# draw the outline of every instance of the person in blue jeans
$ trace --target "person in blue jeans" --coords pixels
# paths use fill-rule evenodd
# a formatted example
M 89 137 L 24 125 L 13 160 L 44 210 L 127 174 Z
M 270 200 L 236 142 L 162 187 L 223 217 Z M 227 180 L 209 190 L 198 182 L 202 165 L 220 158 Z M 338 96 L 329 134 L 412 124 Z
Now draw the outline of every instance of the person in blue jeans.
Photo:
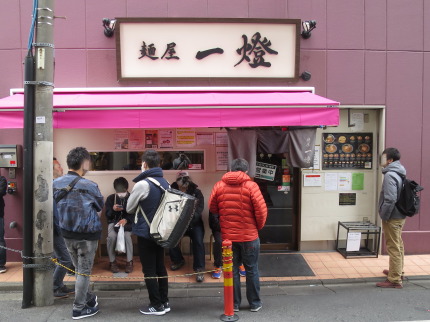
M 243 159 L 234 159 L 230 167 L 231 171 L 224 174 L 221 180 L 216 183 L 212 191 L 209 202 L 209 211 L 215 214 L 219 214 L 219 221 L 223 240 L 229 240 L 232 242 L 233 260 L 234 311 L 238 312 L 242 301 L 239 268 L 242 262 L 246 270 L 246 294 L 251 313 L 261 311 L 262 303 L 260 296 L 260 286 L 259 279 L 258 260 L 260 248 L 260 242 L 258 231 L 264 227 L 267 216 L 267 207 L 258 185 L 247 175 L 249 165 L 247 161 Z
M 90 162 L 91 158 L 89 152 L 83 147 L 78 147 L 71 150 L 67 156 L 67 163 L 69 170 L 67 174 L 55 180 L 53 184 L 54 198 L 57 203 L 59 225 L 69 253 L 76 269 L 75 298 L 73 305 L 72 319 L 80 319 L 92 316 L 98 313 L 98 305 L 97 296 L 90 291 L 90 277 L 98 244 L 102 231 L 102 227 L 99 214 L 102 210 L 104 205 L 104 199 L 96 183 L 82 177 L 90 170 Z
M 73 266 L 71 258 L 66 246 L 64 239 L 62 235 L 61 230 L 58 219 L 58 211 L 54 201 L 53 214 L 54 212 L 53 229 L 53 238 L 54 254 L 57 259 L 59 263 L 71 269 Z M 74 294 L 74 290 L 70 289 L 64 285 L 63 281 L 66 274 L 68 270 L 61 266 L 57 265 L 54 270 L 53 279 L 53 285 L 54 297 L 59 298 L 67 298 L 70 294 Z M 53 160 L 53 176 L 54 180 L 62 176 L 63 176 L 63 170 L 58 160 L 55 157 Z
M 5 205 L 3 197 L 6 195 L 7 187 L 7 181 L 5 177 L 0 175 L 0 247 L 0 260 L 0 273 L 5 273 L 7 270 L 5 264 L 6 266 L 6 249 L 1 247 L 6 247 L 5 238 L 4 239 L 5 234 L 4 227 L 4 209 Z
M 195 183 L 191 179 L 187 170 L 178 172 L 176 181 L 170 186 L 173 188 L 184 192 L 197 198 L 197 203 L 192 220 L 185 234 L 185 235 L 189 236 L 192 242 L 193 260 L 193 270 L 197 273 L 196 278 L 197 282 L 204 282 L 204 276 L 203 272 L 205 268 L 205 258 L 204 235 L 204 226 L 202 218 L 202 214 L 204 207 L 204 197 L 201 191 Z M 169 250 L 170 257 L 172 262 L 171 268 L 173 271 L 177 270 L 183 266 L 185 262 L 179 245 Z

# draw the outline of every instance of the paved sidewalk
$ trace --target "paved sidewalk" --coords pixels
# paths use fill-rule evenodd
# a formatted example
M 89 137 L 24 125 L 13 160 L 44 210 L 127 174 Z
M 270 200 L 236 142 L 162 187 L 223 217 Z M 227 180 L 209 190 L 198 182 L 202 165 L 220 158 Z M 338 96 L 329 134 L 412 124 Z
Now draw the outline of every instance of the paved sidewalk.
M 384 278 L 382 270 L 388 268 L 388 256 L 379 256 L 379 258 L 354 258 L 346 259 L 337 252 L 315 252 L 313 253 L 301 253 L 313 271 L 316 276 L 276 277 L 261 277 L 261 281 L 268 284 L 285 283 L 297 281 L 328 281 L 343 283 L 362 281 L 370 281 Z M 90 278 L 95 286 L 99 285 L 103 288 L 111 285 L 115 285 L 114 289 L 130 289 L 143 287 L 143 276 L 138 256 L 134 258 L 134 271 L 128 275 L 131 279 L 112 279 L 113 275 L 120 276 L 127 276 L 124 272 L 125 266 L 125 257 L 118 258 L 121 273 L 113 274 L 108 270 L 109 264 L 107 257 L 101 257 L 94 266 L 93 275 L 98 276 Z M 179 287 L 197 287 L 222 286 L 223 279 L 212 279 L 210 273 L 205 274 L 205 279 L 203 283 L 197 283 L 194 276 L 179 276 L 192 272 L 192 257 L 185 255 L 186 265 L 177 271 L 171 271 L 168 258 L 166 262 L 168 268 L 169 284 Z M 430 255 L 407 255 L 405 259 L 405 276 L 410 279 L 430 279 Z M 22 262 L 13 262 L 6 265 L 8 271 L 0 276 L 0 289 L 19 288 L 22 282 Z M 207 255 L 206 262 L 206 269 L 210 270 L 214 268 Z M 65 282 L 73 283 L 76 278 L 66 276 Z

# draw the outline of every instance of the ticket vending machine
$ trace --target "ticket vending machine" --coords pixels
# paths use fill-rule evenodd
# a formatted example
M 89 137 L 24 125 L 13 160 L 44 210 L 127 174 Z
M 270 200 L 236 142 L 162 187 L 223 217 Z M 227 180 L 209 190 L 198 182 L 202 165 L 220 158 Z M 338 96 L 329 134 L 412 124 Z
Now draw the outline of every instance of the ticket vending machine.
M 20 145 L 0 145 L 0 168 L 7 168 L 9 171 L 9 179 L 16 179 L 16 168 L 20 167 Z M 16 181 L 8 181 L 8 187 L 7 191 L 9 194 L 13 194 L 17 191 L 17 186 Z

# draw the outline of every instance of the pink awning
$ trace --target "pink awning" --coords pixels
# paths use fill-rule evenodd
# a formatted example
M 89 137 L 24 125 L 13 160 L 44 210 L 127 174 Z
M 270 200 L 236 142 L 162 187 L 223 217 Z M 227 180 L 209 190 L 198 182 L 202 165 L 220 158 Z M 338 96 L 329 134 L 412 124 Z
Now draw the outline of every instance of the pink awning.
M 260 126 L 312 126 L 327 125 L 334 126 L 339 124 L 339 111 L 336 107 L 339 103 L 308 92 L 259 92 L 239 91 L 199 92 L 116 92 L 58 93 L 54 93 L 54 128 L 166 128 L 189 127 L 237 127 Z M 23 128 L 23 94 L 16 94 L 0 100 L 0 128 Z

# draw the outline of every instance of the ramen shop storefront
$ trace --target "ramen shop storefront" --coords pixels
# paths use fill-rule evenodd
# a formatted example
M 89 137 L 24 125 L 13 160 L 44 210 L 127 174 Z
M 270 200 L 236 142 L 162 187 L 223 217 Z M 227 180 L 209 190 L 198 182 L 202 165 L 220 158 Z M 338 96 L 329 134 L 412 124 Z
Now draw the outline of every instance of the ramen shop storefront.
M 314 94 L 312 88 L 278 88 L 274 90 L 255 88 L 192 89 L 171 88 L 167 91 L 160 89 L 119 89 L 56 89 L 54 96 L 54 155 L 65 166 L 67 152 L 77 145 L 84 145 L 92 153 L 93 167 L 87 176 L 98 184 L 105 197 L 112 193 L 112 181 L 119 176 L 124 176 L 130 182 L 139 173 L 141 153 L 148 148 L 156 149 L 160 154 L 167 179 L 172 183 L 179 168 L 174 163 L 183 155 L 189 160 L 184 164 L 208 200 L 213 185 L 227 171 L 229 158 L 246 157 L 251 163 L 250 173 L 259 184 L 269 208 L 267 227 L 262 232 L 262 244 L 271 249 L 298 249 L 299 215 L 298 211 L 300 172 L 297 168 L 289 166 L 288 154 L 296 155 L 296 159 L 312 159 L 313 149 L 302 149 L 300 134 L 311 130 L 309 146 L 314 147 L 316 126 L 337 126 L 339 119 L 338 103 Z M 1 107 L 6 112 L 0 112 L 3 127 L 22 128 L 23 93 L 17 93 L 0 101 Z M 205 241 L 209 243 L 210 230 L 207 226 Z M 207 206 L 204 215 L 208 214 Z

